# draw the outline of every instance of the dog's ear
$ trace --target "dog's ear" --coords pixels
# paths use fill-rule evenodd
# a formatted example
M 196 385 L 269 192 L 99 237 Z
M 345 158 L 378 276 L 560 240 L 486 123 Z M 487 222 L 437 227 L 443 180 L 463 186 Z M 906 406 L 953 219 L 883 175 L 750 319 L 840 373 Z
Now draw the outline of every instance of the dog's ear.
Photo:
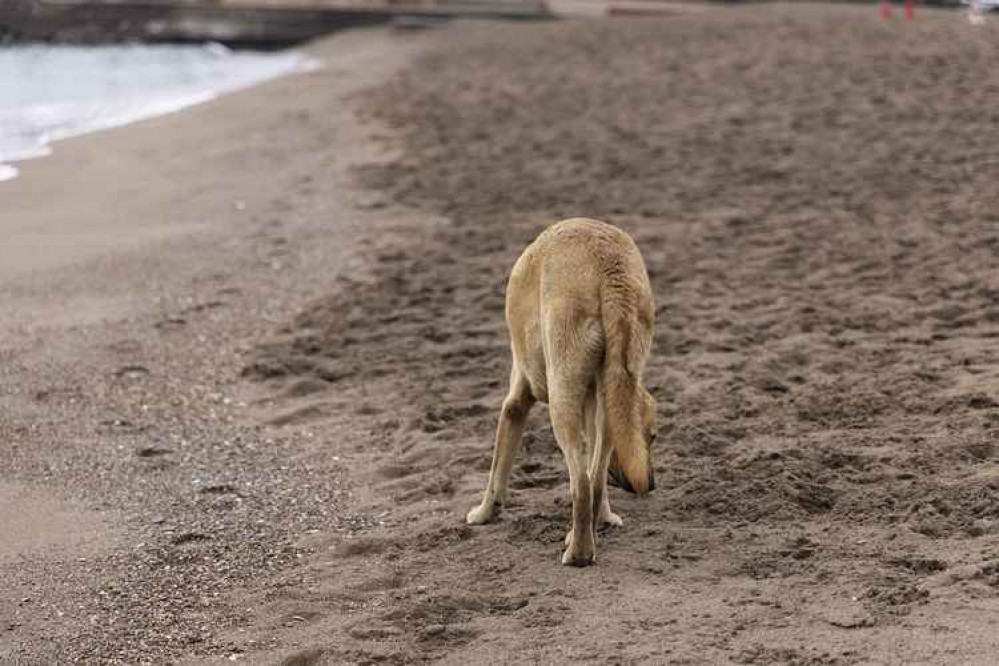
M 656 489 L 654 471 L 651 462 L 650 453 L 647 448 L 652 442 L 647 442 L 645 455 L 644 475 L 636 475 L 633 468 L 632 478 L 626 473 L 617 456 L 617 451 L 612 452 L 610 462 L 608 466 L 608 484 L 634 494 L 643 494 Z

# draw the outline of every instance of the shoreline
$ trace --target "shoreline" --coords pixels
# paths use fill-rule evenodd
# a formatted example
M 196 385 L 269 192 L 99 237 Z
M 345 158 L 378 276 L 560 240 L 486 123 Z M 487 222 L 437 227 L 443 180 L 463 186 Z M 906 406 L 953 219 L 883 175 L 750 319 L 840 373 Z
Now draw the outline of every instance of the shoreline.
M 342 34 L 305 47 L 304 51 L 330 63 L 326 68 L 273 80 L 179 112 L 63 141 L 53 157 L 23 162 L 24 177 L 3 185 L 0 261 L 0 341 L 4 499 L 25 503 L 16 514 L 35 517 L 32 537 L 9 511 L 0 516 L 0 532 L 25 535 L 8 548 L 0 567 L 12 603 L 0 603 L 0 661 L 115 663 L 223 649 L 214 637 L 238 618 L 221 594 L 240 582 L 294 563 L 301 533 L 310 525 L 364 525 L 349 503 L 347 471 L 337 464 L 319 472 L 277 469 L 298 447 L 298 436 L 265 432 L 255 422 L 240 376 L 242 351 L 312 300 L 335 290 L 340 272 L 364 273 L 364 260 L 353 253 L 375 227 L 361 227 L 351 210 L 366 195 L 350 182 L 352 165 L 379 157 L 349 98 L 400 70 L 428 36 L 375 29 Z M 206 572 L 189 559 L 190 548 L 209 547 L 221 568 Z M 324 502 L 301 512 L 288 488 L 303 489 Z M 150 613 L 143 599 L 157 598 L 157 613 Z M 211 595 L 206 599 L 191 598 L 184 587 Z M 239 495 L 220 490 L 228 483 L 239 484 Z M 151 563 L 165 560 L 175 563 L 165 571 Z
M 214 75 L 214 81 L 207 78 L 197 81 L 196 90 L 189 81 L 185 90 L 148 87 L 141 102 L 135 97 L 118 97 L 101 101 L 98 107 L 92 99 L 77 104 L 74 114 L 70 114 L 62 108 L 71 104 L 62 99 L 47 100 L 5 110 L 14 123 L 17 119 L 16 113 L 36 112 L 37 108 L 47 109 L 56 108 L 64 117 L 59 125 L 50 127 L 45 134 L 37 136 L 37 145 L 15 148 L 15 152 L 4 155 L 0 143 L 0 183 L 15 179 L 20 171 L 16 164 L 51 156 L 54 151 L 54 144 L 70 139 L 96 133 L 171 114 L 193 106 L 197 106 L 278 78 L 312 71 L 324 65 L 320 61 L 305 55 L 301 50 L 289 49 L 279 53 L 251 54 L 259 59 L 261 55 L 268 60 L 256 64 L 256 71 L 248 73 L 241 62 L 231 62 L 225 76 Z M 221 57 L 245 60 L 247 53 L 232 53 L 225 50 Z M 36 136 L 31 127 L 21 127 L 19 131 L 23 136 Z M 119 80 L 127 85 L 128 76 L 119 69 L 115 73 Z M 274 62 L 279 56 L 289 61 L 279 66 Z M 213 48 L 208 43 L 203 48 Z

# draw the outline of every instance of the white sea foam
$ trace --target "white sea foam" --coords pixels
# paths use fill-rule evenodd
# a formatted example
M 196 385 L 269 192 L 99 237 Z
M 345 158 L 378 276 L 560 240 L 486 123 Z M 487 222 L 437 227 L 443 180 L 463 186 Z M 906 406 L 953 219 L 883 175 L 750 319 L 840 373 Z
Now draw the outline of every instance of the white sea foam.
M 296 52 L 261 53 L 257 52 L 234 52 L 216 43 L 201 46 L 139 45 L 89 47 L 34 45 L 0 48 L 0 182 L 16 177 L 18 170 L 8 163 L 49 155 L 51 142 L 168 113 L 209 100 L 220 95 L 290 73 L 315 69 L 318 63 Z

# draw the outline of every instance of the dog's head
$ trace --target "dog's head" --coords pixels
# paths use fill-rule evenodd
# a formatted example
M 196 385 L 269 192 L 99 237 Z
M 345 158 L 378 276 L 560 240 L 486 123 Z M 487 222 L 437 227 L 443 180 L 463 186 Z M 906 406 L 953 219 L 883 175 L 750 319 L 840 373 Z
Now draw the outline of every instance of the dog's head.
M 640 392 L 641 399 L 640 412 L 640 432 L 632 432 L 633 441 L 626 447 L 614 447 L 608 468 L 608 479 L 611 484 L 628 492 L 641 494 L 655 489 L 654 468 L 652 462 L 652 445 L 658 433 L 656 418 L 656 400 L 643 387 Z M 623 461 L 619 458 L 619 450 L 627 451 L 630 459 Z

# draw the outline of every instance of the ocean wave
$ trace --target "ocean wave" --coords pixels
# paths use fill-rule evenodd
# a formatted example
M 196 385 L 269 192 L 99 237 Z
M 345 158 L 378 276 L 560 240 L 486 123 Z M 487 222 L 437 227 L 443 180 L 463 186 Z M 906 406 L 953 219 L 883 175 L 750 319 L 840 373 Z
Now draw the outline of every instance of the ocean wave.
M 137 45 L 91 47 L 35 45 L 0 48 L 0 181 L 16 178 L 17 170 L 10 163 L 50 155 L 52 142 L 169 113 L 210 100 L 220 95 L 288 74 L 314 69 L 318 63 L 297 52 L 264 53 L 232 51 L 218 43 L 197 46 Z

